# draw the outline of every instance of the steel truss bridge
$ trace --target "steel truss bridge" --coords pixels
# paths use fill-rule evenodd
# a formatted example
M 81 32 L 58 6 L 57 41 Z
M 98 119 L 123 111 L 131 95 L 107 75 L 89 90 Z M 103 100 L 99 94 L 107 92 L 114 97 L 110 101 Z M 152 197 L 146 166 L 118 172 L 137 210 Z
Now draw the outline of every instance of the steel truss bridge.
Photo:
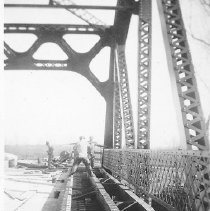
M 143 201 L 156 210 L 210 210 L 210 159 L 209 146 L 195 75 L 179 2 L 179 0 L 157 0 L 165 46 L 167 53 L 168 67 L 176 88 L 179 110 L 183 125 L 185 138 L 186 150 L 172 151 L 158 151 L 150 150 L 150 125 L 151 83 L 152 21 L 152 0 L 118 0 L 116 6 L 82 5 L 78 5 L 70 0 L 53 0 L 46 4 L 4 4 L 5 8 L 40 8 L 62 9 L 67 10 L 87 23 L 83 25 L 69 24 L 50 24 L 4 23 L 4 34 L 15 33 L 28 33 L 36 35 L 37 39 L 26 52 L 18 52 L 13 49 L 5 41 L 4 46 L 4 52 L 7 58 L 5 62 L 5 70 L 50 70 L 73 71 L 85 77 L 96 89 L 106 101 L 106 115 L 103 160 L 102 170 L 109 176 L 108 180 L 125 185 Z M 134 123 L 125 53 L 125 46 L 131 15 L 138 16 L 138 54 L 138 110 L 137 131 L 134 131 Z M 89 64 L 100 51 L 107 46 L 111 47 L 109 77 L 107 81 L 101 82 L 91 71 Z M 72 49 L 62 36 L 67 34 L 95 34 L 100 36 L 99 40 L 87 53 L 79 53 Z M 46 42 L 56 43 L 69 57 L 65 60 L 41 60 L 33 58 L 34 53 Z M 101 10 L 115 10 L 114 25 L 105 24 L 90 13 L 90 9 Z M 125 208 L 120 209 L 119 203 L 111 205 L 114 211 L 117 204 L 119 210 L 130 210 L 135 203 L 133 202 Z M 62 205 L 62 210 L 70 210 L 67 197 Z M 122 150 L 122 134 L 125 134 L 125 146 Z M 144 210 L 153 210 L 151 208 L 144 206 Z M 94 182 L 98 184 L 99 180 Z

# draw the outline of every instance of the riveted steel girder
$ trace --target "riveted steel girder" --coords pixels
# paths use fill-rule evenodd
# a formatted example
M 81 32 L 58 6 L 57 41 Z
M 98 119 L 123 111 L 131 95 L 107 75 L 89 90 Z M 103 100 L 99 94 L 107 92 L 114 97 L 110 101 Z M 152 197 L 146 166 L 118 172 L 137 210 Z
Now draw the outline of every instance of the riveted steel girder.
M 33 24 L 7 23 L 9 24 L 4 24 L 4 33 L 28 33 L 37 34 L 45 32 L 43 31 L 48 32 L 46 31 L 53 33 L 59 32 L 59 33 L 64 35 L 65 34 L 102 34 L 103 32 L 100 28 L 102 27 L 96 25 L 95 27 L 88 25 L 84 25 L 64 24 Z
M 120 83 L 120 90 L 121 98 L 122 102 L 123 116 L 125 131 L 125 139 L 126 143 L 125 143 L 127 148 L 135 148 L 135 140 L 134 125 L 132 109 L 130 94 L 129 85 L 127 68 L 125 54 L 125 46 L 123 45 L 117 45 L 116 51 L 116 55 L 118 67 Z
M 108 97 L 106 92 L 107 92 L 106 88 L 108 82 L 100 82 L 96 76 L 90 71 L 89 65 L 92 60 L 100 51 L 104 47 L 107 42 L 106 36 L 101 37 L 99 41 L 86 53 L 79 53 L 73 50 L 69 44 L 63 39 L 63 33 L 55 32 L 53 33 L 45 28 L 41 30 L 36 34 L 38 38 L 26 52 L 16 52 L 5 42 L 4 48 L 5 54 L 8 57 L 5 61 L 5 65 L 4 69 L 7 70 L 64 70 L 73 71 L 78 73 L 87 78 L 91 83 L 99 92 L 105 99 Z M 39 60 L 33 58 L 34 53 L 38 50 L 41 45 L 48 42 L 52 42 L 56 44 L 65 52 L 69 59 L 66 60 Z
M 109 77 L 109 78 L 104 89 L 106 93 L 106 98 L 105 96 L 106 104 L 106 114 L 105 125 L 104 144 L 104 148 L 113 148 L 113 134 L 114 134 L 113 130 L 114 130 L 113 126 L 114 122 L 113 124 L 114 118 L 113 120 L 114 110 L 114 52 L 114 47 L 111 48 L 110 58 Z
M 116 61 L 115 59 L 114 78 L 115 78 L 114 85 L 115 83 L 114 92 L 114 126 L 114 141 L 113 148 L 118 149 L 120 149 L 122 146 L 122 119 L 121 110 L 120 93 L 120 86 L 118 76 L 118 74 Z
M 159 8 L 161 7 L 160 11 L 165 20 L 162 26 L 164 26 L 163 31 L 164 38 L 168 41 L 166 48 L 168 54 L 171 55 L 170 61 L 172 70 L 176 83 L 178 93 L 179 97 L 179 101 L 181 108 L 181 112 L 184 128 L 186 139 L 186 144 L 188 149 L 192 149 L 192 146 L 196 146 L 200 150 L 209 150 L 209 144 L 208 144 L 205 130 L 205 126 L 197 85 L 193 66 L 185 29 L 182 17 L 180 6 L 178 0 L 160 0 L 159 3 Z
M 151 45 L 152 39 L 151 41 L 152 30 L 151 9 L 151 0 L 139 0 L 139 18 L 138 41 L 138 96 L 138 117 L 137 128 L 138 126 L 137 135 L 137 148 L 142 149 L 148 149 L 150 146 L 150 118 L 151 96 Z
M 50 8 L 54 9 L 58 8 L 71 9 L 86 9 L 91 10 L 89 9 L 98 10 L 120 10 L 133 9 L 131 8 L 127 8 L 120 6 L 107 6 L 89 5 L 79 5 L 73 4 L 75 5 L 67 4 L 54 5 L 50 4 L 4 4 L 4 7 L 7 8 Z

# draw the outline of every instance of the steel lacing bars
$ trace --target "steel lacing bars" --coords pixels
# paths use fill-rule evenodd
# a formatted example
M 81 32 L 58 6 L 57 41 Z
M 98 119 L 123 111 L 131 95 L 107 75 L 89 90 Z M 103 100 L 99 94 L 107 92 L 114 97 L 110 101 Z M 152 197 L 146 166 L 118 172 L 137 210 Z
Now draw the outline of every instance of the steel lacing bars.
M 194 144 L 199 150 L 208 150 L 209 148 L 205 132 L 205 126 L 201 107 L 200 102 L 199 95 L 195 78 L 193 65 L 191 59 L 191 55 L 190 53 L 183 21 L 181 12 L 178 0 L 162 0 L 162 5 L 164 13 L 167 30 L 167 35 L 169 40 L 172 59 L 173 61 L 173 66 L 176 77 L 177 86 L 179 95 L 179 98 L 182 110 L 182 116 L 185 129 L 185 133 L 187 142 L 188 149 L 191 149 Z
M 122 144 L 121 142 L 122 140 L 122 121 L 121 110 L 120 95 L 119 82 L 118 78 L 118 74 L 116 60 L 115 61 L 115 65 L 114 69 L 115 79 L 114 96 L 114 148 L 117 149 L 121 148 Z
M 84 21 L 90 25 L 98 28 L 102 30 L 103 30 L 107 27 L 105 23 L 100 20 L 96 17 L 86 10 L 82 9 L 77 9 L 79 8 L 74 9 L 64 8 L 76 16 Z M 69 0 L 53 0 L 53 4 L 56 5 L 76 5 L 73 1 Z
M 116 57 L 118 62 L 118 68 L 120 80 L 120 88 L 122 104 L 123 112 L 123 117 L 125 129 L 125 133 L 126 147 L 129 148 L 135 148 L 135 143 L 134 124 L 132 110 L 130 94 L 129 87 L 128 75 L 126 63 L 125 54 L 125 46 L 123 45 L 117 45 L 116 50 Z
M 140 0 L 139 13 L 139 20 L 138 39 L 139 37 L 138 44 L 138 113 L 137 148 L 140 149 L 146 149 L 150 148 L 150 115 L 151 93 L 151 38 L 152 29 L 151 16 L 151 0 Z

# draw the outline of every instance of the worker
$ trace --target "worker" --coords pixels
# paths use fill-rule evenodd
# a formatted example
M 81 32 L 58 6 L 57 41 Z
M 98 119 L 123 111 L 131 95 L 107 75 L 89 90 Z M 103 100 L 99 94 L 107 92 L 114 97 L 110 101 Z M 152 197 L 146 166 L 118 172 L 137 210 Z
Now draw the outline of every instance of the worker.
M 48 152 L 47 150 L 48 158 L 48 168 L 50 169 L 52 166 L 52 162 L 54 155 L 53 157 L 53 152 L 54 150 L 52 146 L 51 147 L 49 143 L 47 140 L 46 144 L 48 147 Z
M 79 140 L 75 145 L 73 151 L 74 149 L 74 162 L 70 173 L 69 176 L 73 175 L 77 170 L 77 168 L 81 162 L 83 162 L 90 177 L 91 175 L 92 177 L 92 173 L 89 159 L 88 158 L 88 143 L 84 136 L 80 136 L 79 139 Z

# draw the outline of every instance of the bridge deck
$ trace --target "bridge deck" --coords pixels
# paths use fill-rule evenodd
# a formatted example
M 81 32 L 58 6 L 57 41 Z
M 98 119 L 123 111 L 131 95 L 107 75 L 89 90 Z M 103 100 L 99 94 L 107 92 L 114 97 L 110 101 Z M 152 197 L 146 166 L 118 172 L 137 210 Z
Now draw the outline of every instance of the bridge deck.
M 89 177 L 85 171 L 84 167 L 80 167 L 77 173 L 67 179 L 66 188 L 63 194 L 64 195 L 60 197 L 63 199 L 60 211 L 74 211 L 79 210 L 84 211 L 82 210 L 89 211 L 95 211 L 99 210 L 101 211 L 110 210 L 117 211 L 119 210 L 104 189 L 102 185 L 101 186 L 95 182 L 96 178 L 94 179 Z
M 63 195 L 59 196 L 63 199 L 60 211 L 74 211 L 78 210 L 83 211 L 118 211 L 124 210 L 131 211 L 154 211 L 151 207 L 138 197 L 134 197 L 135 194 L 129 190 L 129 188 L 124 186 L 120 183 L 115 180 L 112 176 L 106 173 L 103 169 L 99 168 L 94 169 L 94 177 L 89 177 L 84 168 L 80 166 L 77 173 L 67 179 L 66 188 Z

